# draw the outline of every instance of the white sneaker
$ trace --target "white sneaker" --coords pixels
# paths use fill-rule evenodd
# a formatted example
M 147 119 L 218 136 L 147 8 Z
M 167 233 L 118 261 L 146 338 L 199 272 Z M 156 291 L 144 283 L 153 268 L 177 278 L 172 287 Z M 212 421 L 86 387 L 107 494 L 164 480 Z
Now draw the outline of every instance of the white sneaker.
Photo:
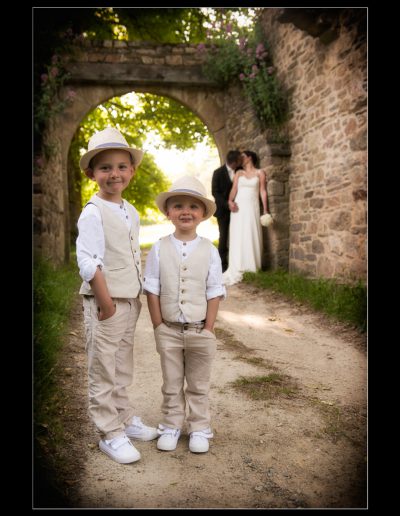
M 128 437 L 134 439 L 142 441 L 149 441 L 154 439 L 158 437 L 158 433 L 156 428 L 150 427 L 143 424 L 140 417 L 134 416 L 133 417 L 129 425 L 125 427 L 125 432 Z
M 108 455 L 115 461 L 119 463 L 129 463 L 137 461 L 141 458 L 140 452 L 134 447 L 128 437 L 124 434 L 121 435 L 110 440 L 99 440 L 99 446 L 102 451 Z
M 206 453 L 209 449 L 209 439 L 213 437 L 213 434 L 210 428 L 200 431 L 195 431 L 190 433 L 189 448 L 191 452 L 198 453 Z
M 160 423 L 157 431 L 160 436 L 157 442 L 157 447 L 159 450 L 170 451 L 175 450 L 177 446 L 177 443 L 181 433 L 179 429 L 172 429 L 164 426 Z

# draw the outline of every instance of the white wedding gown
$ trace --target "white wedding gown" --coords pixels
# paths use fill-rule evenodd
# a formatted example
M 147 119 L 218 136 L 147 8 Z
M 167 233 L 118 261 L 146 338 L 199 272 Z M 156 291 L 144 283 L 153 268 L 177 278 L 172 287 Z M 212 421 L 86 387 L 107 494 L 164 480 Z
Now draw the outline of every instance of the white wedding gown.
M 262 242 L 262 229 L 260 221 L 259 186 L 259 177 L 256 176 L 249 179 L 244 176 L 240 176 L 238 180 L 238 189 L 235 201 L 240 209 L 236 212 L 231 212 L 230 220 L 229 239 L 229 251 L 228 268 L 223 274 L 223 283 L 226 285 L 232 285 L 241 281 L 245 271 L 255 272 L 261 268 Z

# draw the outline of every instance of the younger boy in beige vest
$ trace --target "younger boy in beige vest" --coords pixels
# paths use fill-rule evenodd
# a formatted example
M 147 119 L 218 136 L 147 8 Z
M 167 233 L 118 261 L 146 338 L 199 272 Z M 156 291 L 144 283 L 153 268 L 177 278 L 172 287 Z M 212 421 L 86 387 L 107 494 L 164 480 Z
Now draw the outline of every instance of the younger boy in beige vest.
M 154 330 L 157 350 L 160 356 L 163 379 L 162 391 L 163 397 L 162 408 L 163 418 L 158 428 L 159 438 L 157 444 L 157 449 L 169 451 L 175 449 L 185 420 L 186 408 L 188 409 L 187 428 L 190 435 L 189 450 L 196 453 L 208 452 L 209 440 L 213 435 L 210 425 L 210 417 L 208 395 L 210 384 L 211 365 L 216 351 L 216 339 L 213 329 L 220 301 L 227 294 L 222 283 L 222 266 L 218 251 L 210 241 L 197 235 L 195 230 L 199 224 L 213 215 L 216 209 L 215 203 L 207 198 L 205 188 L 196 178 L 186 176 L 177 180 L 167 192 L 160 193 L 156 199 L 157 206 L 175 226 L 175 232 L 154 244 L 147 258 L 144 286 Z M 185 379 L 187 385 L 184 391 Z
M 102 437 L 99 443 L 100 449 L 118 463 L 131 463 L 140 459 L 140 454 L 128 438 L 146 441 L 158 438 L 157 429 L 145 426 L 139 417 L 134 415 L 134 410 L 126 392 L 133 379 L 133 353 L 134 333 L 141 306 L 139 296 L 142 286 L 139 240 L 139 218 L 136 209 L 120 196 L 134 176 L 143 156 L 143 151 L 130 147 L 120 132 L 113 128 L 107 128 L 91 136 L 87 151 L 80 160 L 80 166 L 87 176 L 98 184 L 99 190 L 85 206 L 78 221 L 77 260 L 83 282 L 79 293 L 83 295 L 84 320 L 86 335 L 86 348 L 88 356 L 89 412 Z

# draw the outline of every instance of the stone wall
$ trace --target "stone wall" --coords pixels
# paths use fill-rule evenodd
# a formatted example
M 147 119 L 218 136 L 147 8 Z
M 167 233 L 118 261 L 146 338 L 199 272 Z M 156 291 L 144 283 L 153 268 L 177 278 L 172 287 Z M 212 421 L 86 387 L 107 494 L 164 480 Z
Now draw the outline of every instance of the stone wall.
M 115 96 L 120 96 L 131 91 L 146 92 L 168 96 L 180 102 L 197 114 L 206 125 L 215 139 L 221 157 L 226 154 L 226 139 L 223 107 L 225 94 L 202 75 L 201 64 L 205 55 L 198 52 L 195 45 L 157 45 L 144 42 L 98 41 L 86 41 L 67 58 L 67 70 L 70 74 L 70 79 L 58 93 L 60 99 L 65 98 L 70 87 L 74 92 L 74 99 L 61 114 L 54 116 L 42 137 L 42 153 L 35 156 L 33 183 L 34 253 L 58 263 L 67 262 L 69 257 L 70 233 L 75 231 L 77 212 L 72 183 L 74 175 L 68 155 L 72 139 L 83 118 L 101 103 Z
M 115 85 L 119 83 L 125 83 L 135 77 L 135 85 L 142 84 L 147 85 L 154 84 L 167 83 L 198 86 L 199 84 L 210 85 L 210 81 L 202 74 L 202 65 L 206 55 L 197 50 L 197 45 L 183 44 L 168 45 L 145 42 L 110 40 L 101 41 L 93 40 L 84 40 L 80 46 L 75 47 L 69 58 L 68 70 L 71 75 L 72 80 L 77 79 L 81 82 L 91 82 Z
M 257 153 L 260 159 L 260 167 L 266 171 L 268 203 L 269 209 L 274 219 L 274 224 L 267 228 L 263 228 L 263 236 L 264 244 L 262 264 L 264 269 L 274 269 L 278 268 L 289 269 L 289 174 L 288 161 L 290 154 L 289 145 L 273 143 L 270 139 L 267 131 L 262 131 L 252 106 L 243 94 L 241 85 L 234 84 L 229 90 L 225 98 L 225 106 L 227 145 L 229 149 L 250 150 Z
M 244 96 L 240 83 L 234 81 L 228 90 L 218 90 L 201 75 L 201 64 L 204 57 L 193 45 L 159 45 L 123 41 L 86 42 L 72 57 L 68 65 L 71 75 L 70 84 L 76 92 L 74 102 L 53 123 L 44 136 L 48 155 L 42 167 L 36 167 L 34 179 L 34 218 L 35 246 L 39 253 L 60 262 L 68 257 L 69 232 L 75 216 L 69 217 L 68 177 L 74 175 L 68 168 L 68 152 L 73 135 L 86 114 L 106 99 L 132 91 L 139 91 L 170 96 L 188 107 L 204 121 L 215 138 L 222 163 L 229 148 L 251 149 L 260 156 L 260 166 L 266 170 L 269 207 L 275 221 L 269 228 L 264 228 L 264 246 L 263 267 L 273 269 L 277 267 L 306 273 L 312 277 L 334 277 L 345 280 L 366 278 L 367 189 L 366 166 L 367 157 L 366 140 L 367 123 L 366 106 L 366 40 L 357 23 L 352 23 L 351 10 L 341 9 L 334 30 L 327 30 L 320 36 L 319 21 L 304 24 L 301 17 L 308 9 L 296 10 L 265 8 L 261 20 L 268 39 L 278 76 L 289 96 L 290 116 L 284 132 L 289 136 L 286 144 L 273 142 L 267 132 L 262 131 L 251 106 Z M 301 11 L 299 20 L 292 16 L 294 11 Z
M 328 42 L 321 37 L 315 37 L 320 19 L 307 28 L 314 36 L 290 22 L 282 23 L 282 9 L 265 9 L 262 19 L 279 77 L 290 96 L 291 114 L 288 126 L 291 154 L 288 161 L 290 200 L 290 247 L 289 270 L 301 271 L 313 276 L 333 277 L 345 279 L 366 279 L 367 192 L 367 112 L 366 76 L 367 72 L 366 41 L 365 35 L 357 22 L 360 18 L 357 9 L 342 10 L 333 29 L 324 33 L 329 35 Z
M 50 121 L 49 125 L 43 136 L 43 153 L 39 163 L 35 163 L 33 179 L 33 232 L 34 254 L 50 259 L 55 263 L 59 264 L 69 261 L 69 241 L 68 184 L 66 170 L 63 164 L 62 142 L 57 135 L 54 121 Z

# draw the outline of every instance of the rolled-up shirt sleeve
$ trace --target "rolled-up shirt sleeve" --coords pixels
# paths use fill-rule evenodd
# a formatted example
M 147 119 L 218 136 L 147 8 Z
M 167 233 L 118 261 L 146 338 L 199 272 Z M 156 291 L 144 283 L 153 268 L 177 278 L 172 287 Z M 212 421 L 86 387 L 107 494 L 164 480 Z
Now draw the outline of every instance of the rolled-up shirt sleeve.
M 79 233 L 76 243 L 77 260 L 79 269 L 79 274 L 86 283 L 93 279 L 98 266 L 103 267 L 104 254 L 105 250 L 105 241 L 101 218 L 98 208 L 92 204 L 88 204 L 84 209 L 78 221 L 78 229 Z
M 211 252 L 211 256 L 209 272 L 207 279 L 206 286 L 206 296 L 207 300 L 209 300 L 217 297 L 221 297 L 223 301 L 226 297 L 226 289 L 222 282 L 222 266 L 220 257 L 217 249 L 212 245 Z
M 160 294 L 160 273 L 159 256 L 160 244 L 158 240 L 152 247 L 147 257 L 146 262 L 144 280 L 143 286 L 144 294 L 150 293 L 159 296 Z

